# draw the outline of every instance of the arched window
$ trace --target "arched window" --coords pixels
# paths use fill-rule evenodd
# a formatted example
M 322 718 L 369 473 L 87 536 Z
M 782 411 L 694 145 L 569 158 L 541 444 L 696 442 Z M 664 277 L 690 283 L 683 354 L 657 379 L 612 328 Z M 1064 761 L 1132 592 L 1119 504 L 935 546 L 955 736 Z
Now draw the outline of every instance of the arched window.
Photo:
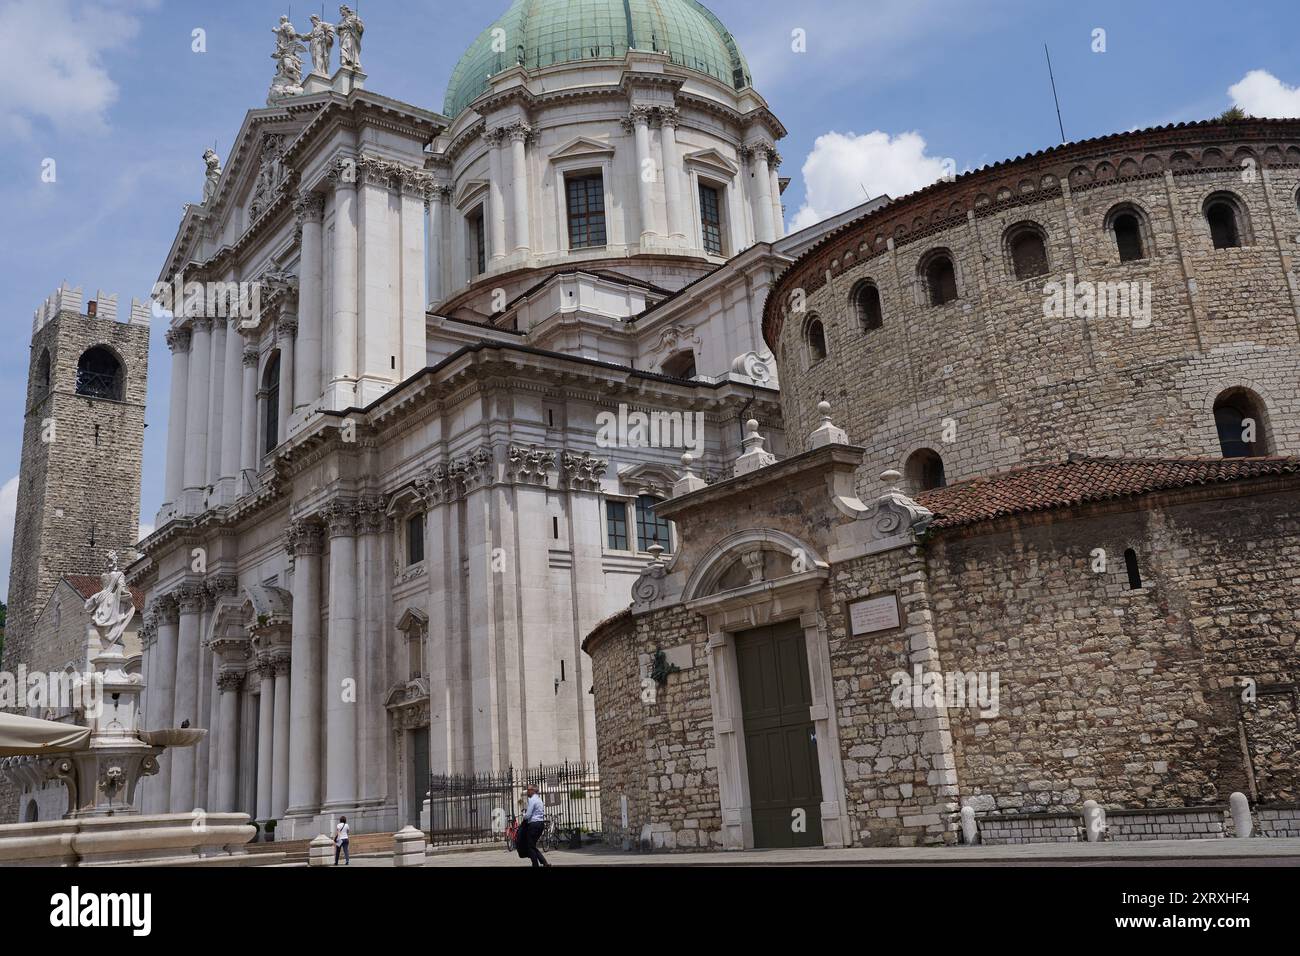
M 264 418 L 264 454 L 271 452 L 278 444 L 279 416 L 280 364 L 280 354 L 278 350 L 273 353 L 266 366 L 263 377 L 263 390 L 265 395 Z
M 1130 548 L 1125 550 L 1124 555 L 1126 570 L 1128 578 L 1128 582 L 1130 590 L 1137 590 L 1143 587 L 1136 553 L 1134 549 Z
M 856 286 L 851 296 L 851 304 L 857 316 L 860 328 L 864 331 L 868 331 L 880 328 L 883 323 L 883 313 L 880 293 L 878 288 L 872 281 L 863 281 Z
M 1254 457 L 1269 454 L 1263 403 L 1251 392 L 1243 388 L 1228 390 L 1219 395 L 1215 402 L 1213 411 L 1221 452 L 1224 458 Z
M 940 306 L 957 299 L 958 295 L 954 265 L 949 254 L 945 252 L 939 252 L 931 256 L 925 263 L 923 271 L 928 299 L 932 306 Z
M 636 525 L 639 550 L 645 551 L 653 544 L 659 544 L 667 552 L 672 550 L 670 525 L 667 519 L 656 516 L 654 510 L 658 499 L 650 495 L 640 495 L 636 501 Z
M 103 346 L 96 346 L 87 350 L 79 359 L 76 383 L 76 393 L 91 398 L 121 401 L 123 397 L 123 373 L 122 364 L 111 350 Z
M 24 816 L 24 822 L 30 823 L 39 822 L 39 811 L 38 806 L 35 800 L 31 799 L 27 804 Z
M 1217 249 L 1240 247 L 1245 244 L 1245 218 L 1243 208 L 1235 196 L 1227 193 L 1218 193 L 1209 197 L 1205 202 L 1203 211 L 1209 228 L 1213 246 Z
M 827 344 L 824 327 L 819 318 L 811 317 L 805 328 L 805 337 L 810 359 L 810 364 L 814 364 L 826 358 L 828 354 Z
M 1035 224 L 1024 223 L 1012 227 L 1008 230 L 1006 242 L 1011 261 L 1013 273 L 1017 279 L 1029 279 L 1047 274 L 1049 267 L 1046 245 L 1043 233 Z
M 44 399 L 49 394 L 51 382 L 51 362 L 48 349 L 43 349 L 37 364 L 34 380 L 34 399 L 38 402 Z
M 1147 258 L 1147 248 L 1141 237 L 1141 222 L 1138 218 L 1138 214 L 1130 209 L 1122 209 L 1110 219 L 1110 229 L 1115 235 L 1115 246 L 1119 251 L 1119 260 L 1123 263 L 1132 263 Z
M 693 379 L 697 374 L 695 356 L 693 349 L 685 349 L 675 353 L 667 358 L 661 365 L 662 374 L 681 379 Z
M 946 479 L 943 461 L 939 454 L 931 449 L 926 448 L 918 450 L 909 456 L 905 465 L 905 475 L 911 488 L 915 492 L 925 491 L 945 487 Z

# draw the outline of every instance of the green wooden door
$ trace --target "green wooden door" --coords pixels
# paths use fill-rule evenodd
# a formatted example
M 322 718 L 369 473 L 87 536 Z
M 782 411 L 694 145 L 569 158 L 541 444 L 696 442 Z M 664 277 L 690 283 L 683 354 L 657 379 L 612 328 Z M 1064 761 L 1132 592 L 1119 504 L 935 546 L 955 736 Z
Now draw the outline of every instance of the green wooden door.
M 814 725 L 810 718 L 811 695 L 804 633 L 796 620 L 738 634 L 736 645 L 755 847 L 790 847 L 821 846 L 820 805 L 822 797 Z

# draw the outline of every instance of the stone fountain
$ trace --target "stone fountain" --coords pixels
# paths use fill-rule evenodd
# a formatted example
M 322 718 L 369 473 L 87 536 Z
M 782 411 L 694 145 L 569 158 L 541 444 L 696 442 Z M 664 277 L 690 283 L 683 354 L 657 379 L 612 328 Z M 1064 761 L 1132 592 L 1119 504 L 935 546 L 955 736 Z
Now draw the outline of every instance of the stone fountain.
M 82 704 L 76 711 L 91 731 L 86 742 L 72 749 L 7 757 L 0 768 L 25 786 L 57 781 L 66 787 L 69 807 L 62 821 L 0 826 L 0 864 L 75 865 L 166 864 L 202 862 L 253 862 L 243 847 L 256 834 L 247 814 L 194 812 L 186 814 L 142 815 L 135 805 L 138 781 L 159 771 L 161 756 L 167 748 L 195 746 L 208 731 L 202 729 L 180 728 L 145 731 L 140 726 L 140 698 L 145 685 L 139 674 L 128 674 L 123 636 L 136 611 L 125 577 L 112 554 L 113 568 L 101 576 L 102 589 L 85 602 L 88 614 L 85 673 L 77 679 L 73 697 Z M 278 862 L 270 857 L 258 857 L 257 863 Z

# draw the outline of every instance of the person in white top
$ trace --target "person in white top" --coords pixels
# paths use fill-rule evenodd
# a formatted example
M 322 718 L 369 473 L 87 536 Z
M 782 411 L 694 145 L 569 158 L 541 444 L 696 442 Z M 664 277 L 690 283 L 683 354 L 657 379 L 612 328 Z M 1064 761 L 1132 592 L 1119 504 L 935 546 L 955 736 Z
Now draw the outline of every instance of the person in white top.
M 526 788 L 527 800 L 518 837 L 522 856 L 531 858 L 533 867 L 551 866 L 536 844 L 545 829 L 545 808 L 536 786 L 531 784 Z
M 334 865 L 338 865 L 341 853 L 344 857 L 345 865 L 350 865 L 349 843 L 350 839 L 350 828 L 344 815 L 337 824 L 334 841 L 336 848 Z

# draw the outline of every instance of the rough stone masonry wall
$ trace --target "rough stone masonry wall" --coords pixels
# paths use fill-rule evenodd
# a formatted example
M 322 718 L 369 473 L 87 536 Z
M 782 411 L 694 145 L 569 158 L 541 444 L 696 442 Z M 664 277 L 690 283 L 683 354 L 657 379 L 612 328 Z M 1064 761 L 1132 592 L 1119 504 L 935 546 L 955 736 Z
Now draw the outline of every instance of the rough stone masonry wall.
M 634 847 L 647 823 L 653 848 L 702 849 L 722 847 L 721 806 L 712 724 L 707 643 L 703 619 L 679 604 L 618 622 L 591 651 L 597 726 L 597 751 L 601 774 L 601 813 L 607 841 L 617 844 L 627 838 Z M 643 699 L 643 663 L 659 649 L 667 650 L 689 645 L 694 664 L 668 676 L 665 685 L 652 684 L 653 701 Z M 628 797 L 628 829 L 621 833 L 621 796 Z
M 837 423 L 869 450 L 858 475 L 860 488 L 870 486 L 885 467 L 900 467 L 920 447 L 942 455 L 949 482 L 1026 463 L 1065 459 L 1069 451 L 1112 456 L 1218 456 L 1219 448 L 1212 412 L 1213 398 L 1226 389 L 1242 385 L 1260 395 L 1266 411 L 1270 452 L 1300 452 L 1300 393 L 1293 373 L 1300 361 L 1300 279 L 1293 266 L 1293 237 L 1300 233 L 1300 149 L 1290 140 L 1276 144 L 1242 134 L 1243 145 L 1219 142 L 1177 149 L 1171 143 L 1145 144 L 1139 134 L 1083 161 L 1057 158 L 1010 163 L 882 211 L 852 230 L 859 243 L 846 238 L 783 277 L 781 291 L 808 285 L 807 314 L 788 313 L 777 342 L 784 417 L 793 455 L 817 423 L 816 403 L 824 396 L 834 404 Z M 1151 284 L 1151 323 L 1138 329 L 1129 318 L 1044 317 L 1045 285 L 1075 281 Z M 1249 237 L 1244 248 L 1213 249 L 1202 207 L 1207 196 L 1229 191 L 1245 210 Z M 1050 272 L 1040 278 L 1016 280 L 1007 246 L 1008 229 L 1028 221 L 1045 233 Z M 1145 218 L 1148 259 L 1122 264 L 1106 217 L 1125 202 Z M 926 257 L 940 248 L 952 253 L 960 298 L 940 307 L 929 306 L 921 277 Z M 872 280 L 882 293 L 883 326 L 864 332 L 850 301 L 860 281 Z M 803 336 L 809 313 L 823 320 L 830 354 L 814 364 Z M 1239 166 L 1243 155 L 1269 158 L 1248 177 Z M 955 436 L 943 433 L 948 419 L 956 424 Z M 1294 125 L 1275 135 L 1300 136 Z
M 894 706 L 892 674 L 911 673 L 914 663 L 933 669 L 938 666 L 933 638 L 933 603 L 926 586 L 922 549 L 914 547 L 865 556 L 833 565 L 830 585 L 832 606 L 826 613 L 835 701 L 852 845 L 882 846 L 956 842 L 954 815 L 959 810 L 957 781 L 948 716 L 940 709 L 915 707 L 909 698 L 902 707 Z M 856 636 L 849 635 L 847 602 L 894 591 L 900 600 L 902 627 L 889 631 Z
M 1295 682 L 1295 642 L 1300 623 L 1300 600 L 1294 575 L 1300 564 L 1300 502 L 1292 490 L 1272 494 L 1226 495 L 1193 503 L 1150 499 L 1144 510 L 1095 512 L 1069 520 L 1062 514 L 968 536 L 940 533 L 926 548 L 942 667 L 951 672 L 998 674 L 999 714 L 986 720 L 967 707 L 949 710 L 963 799 L 981 812 L 1074 811 L 1089 797 L 1112 809 L 1194 806 L 1223 803 L 1232 791 L 1250 792 L 1238 718 L 1258 705 L 1240 704 L 1239 677 L 1251 677 L 1262 690 Z M 1269 768 L 1266 802 L 1295 792 L 1299 738 L 1293 720 L 1288 731 L 1251 744 L 1253 764 Z M 1130 546 L 1138 556 L 1143 588 L 1129 591 L 1123 555 Z M 1106 573 L 1092 571 L 1092 551 L 1101 548 L 1108 555 Z

